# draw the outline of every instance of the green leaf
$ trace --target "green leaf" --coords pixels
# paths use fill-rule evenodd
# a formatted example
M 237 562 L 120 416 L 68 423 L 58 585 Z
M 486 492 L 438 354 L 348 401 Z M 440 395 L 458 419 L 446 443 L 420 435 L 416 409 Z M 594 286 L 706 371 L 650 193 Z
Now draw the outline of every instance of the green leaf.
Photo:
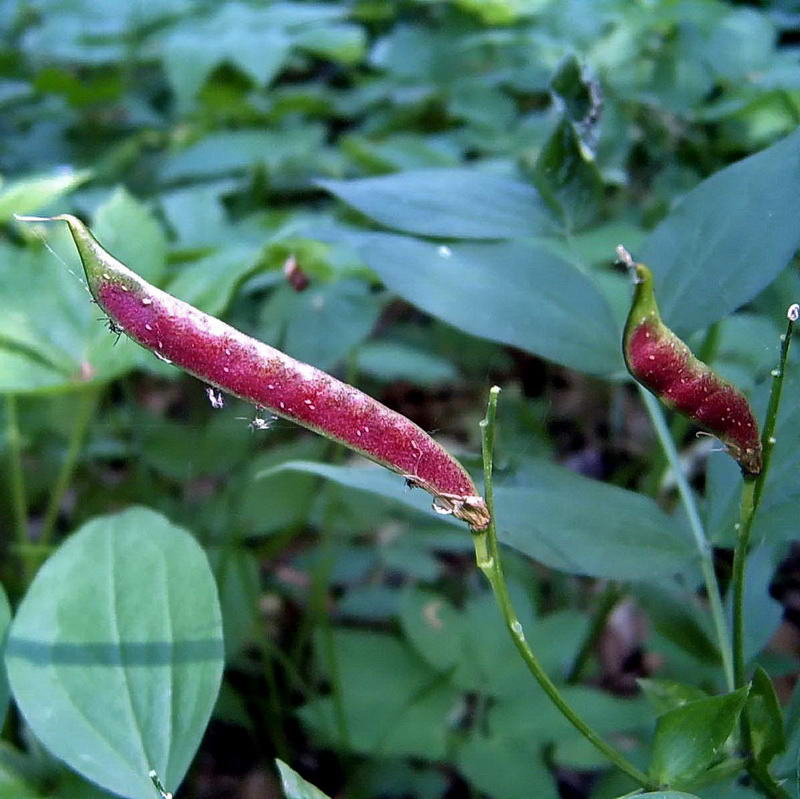
M 458 373 L 455 367 L 447 360 L 432 353 L 401 342 L 386 339 L 367 341 L 357 349 L 356 362 L 358 372 L 364 374 L 373 379 L 385 382 L 404 380 L 418 386 L 434 386 L 442 383 L 455 382 L 458 378 Z
M 14 699 L 34 733 L 51 752 L 87 778 L 129 799 L 153 799 L 153 788 L 147 773 L 154 768 L 169 790 L 175 790 L 185 774 L 206 727 L 219 687 L 224 662 L 221 617 L 216 587 L 205 555 L 190 534 L 148 509 L 138 508 L 93 520 L 69 538 L 40 569 L 23 600 L 11 628 L 5 659 Z
M 669 680 L 641 678 L 636 681 L 644 694 L 654 707 L 658 716 L 664 713 L 693 701 L 705 698 L 709 695 L 698 687 Z
M 458 749 L 457 762 L 460 771 L 477 790 L 488 795 L 508 799 L 558 799 L 559 794 L 556 784 L 536 746 L 517 740 L 505 738 L 502 734 L 490 736 L 474 734 Z
M 575 55 L 570 55 L 563 60 L 554 74 L 550 84 L 551 91 L 563 104 L 566 118 L 575 123 L 585 122 L 590 123 L 592 118 L 596 117 L 599 111 L 599 87 L 594 85 Z
M 0 584 L 0 655 L 4 654 L 6 643 L 6 637 L 9 626 L 11 622 L 11 610 L 4 587 Z M 5 665 L 4 661 L 0 663 L 0 727 L 4 726 L 9 700 L 9 688 Z
M 659 303 L 665 323 L 683 334 L 702 328 L 720 319 L 751 299 L 770 283 L 789 262 L 800 243 L 800 228 L 796 223 L 800 210 L 800 130 L 770 147 L 714 174 L 690 192 L 648 238 L 640 257 L 654 272 Z
M 94 216 L 92 228 L 95 237 L 100 241 L 104 248 L 146 280 L 152 282 L 158 281 L 166 266 L 167 243 L 164 232 L 151 210 L 122 188 L 118 188 L 111 195 L 98 209 Z
M 182 267 L 179 273 L 171 280 L 166 289 L 170 293 L 212 315 L 219 315 L 228 305 L 239 282 L 258 266 L 260 254 L 259 248 L 243 245 L 233 245 L 225 248 Z
M 633 589 L 640 603 L 647 613 L 651 624 L 655 630 L 700 662 L 713 665 L 719 665 L 721 661 L 718 646 L 707 622 L 708 617 L 703 615 L 687 591 L 678 589 L 670 585 L 664 587 L 651 580 L 647 580 L 634 585 Z
M 329 371 L 343 361 L 372 331 L 385 301 L 373 293 L 365 282 L 353 279 L 345 279 L 329 283 L 313 284 L 300 293 L 286 283 L 278 288 L 263 306 L 258 334 L 260 338 L 299 360 Z
M 666 785 L 688 782 L 696 778 L 711 765 L 718 756 L 723 745 L 732 732 L 746 700 L 748 689 L 744 687 L 732 693 L 689 702 L 662 715 L 658 720 L 654 742 L 650 773 L 657 783 Z
M 761 666 L 757 666 L 753 675 L 748 703 L 748 712 L 752 735 L 754 755 L 763 766 L 768 766 L 774 757 L 784 751 L 786 744 L 782 710 L 773 684 L 768 674 Z
M 186 110 L 197 93 L 215 68 L 224 63 L 235 65 L 258 86 L 268 84 L 284 66 L 292 43 L 291 26 L 341 16 L 343 10 L 332 8 L 319 10 L 319 6 L 310 6 L 306 9 L 295 3 L 280 3 L 273 7 L 255 8 L 242 3 L 228 3 L 220 6 L 206 19 L 189 19 L 169 32 L 163 45 L 165 71 L 176 96 L 179 108 Z M 292 14 L 293 6 L 299 10 Z
M 3 187 L 0 191 L 0 222 L 5 222 L 9 220 L 16 214 L 28 214 L 38 210 L 60 198 L 71 191 L 90 177 L 90 173 L 86 171 L 73 172 L 69 169 L 52 175 L 25 178 Z
M 217 583 L 225 632 L 224 640 L 226 656 L 228 660 L 236 656 L 255 634 L 258 615 L 258 601 L 261 595 L 261 587 L 259 577 L 259 564 L 253 553 L 239 546 L 210 547 L 207 554 Z
M 305 780 L 295 771 L 280 759 L 276 759 L 276 763 L 286 799 L 328 799 L 327 795 Z
M 321 180 L 318 184 L 368 217 L 390 228 L 415 234 L 447 238 L 492 239 L 520 238 L 537 234 L 551 228 L 552 224 L 536 190 L 529 185 L 505 176 L 469 168 L 416 169 L 384 176 L 345 181 L 341 180 Z
M 534 169 L 534 182 L 542 196 L 570 233 L 585 226 L 597 215 L 602 196 L 603 184 L 593 156 L 581 140 L 572 122 L 565 118 L 559 122 L 541 152 Z
M 525 473 L 526 486 L 495 486 L 495 495 L 499 533 L 501 542 L 553 568 L 567 572 L 611 579 L 635 579 L 641 577 L 641 562 L 647 562 L 649 576 L 670 576 L 687 568 L 695 559 L 694 547 L 689 537 L 651 500 L 639 494 L 586 478 L 553 464 L 535 461 Z M 426 494 L 407 490 L 398 476 L 381 469 L 340 466 L 304 461 L 289 461 L 262 472 L 263 477 L 287 470 L 313 473 L 358 490 L 368 491 L 430 514 L 430 501 Z
M 162 172 L 163 179 L 169 181 L 188 179 L 223 177 L 240 174 L 263 165 L 270 174 L 299 164 L 306 164 L 323 145 L 325 132 L 319 124 L 306 124 L 283 130 L 243 130 L 216 132 L 203 138 L 166 159 Z M 185 222 L 184 229 L 196 230 L 195 226 Z M 192 200 L 190 195 L 182 197 L 184 205 Z M 221 192 L 216 188 L 208 190 L 212 196 Z M 203 192 L 205 187 L 193 188 L 193 192 Z M 180 198 L 181 192 L 173 194 Z
M 363 58 L 367 43 L 364 31 L 361 26 L 347 23 L 311 27 L 297 33 L 293 39 L 293 45 L 318 57 L 345 64 L 356 64 Z
M 429 760 L 445 758 L 452 710 L 458 699 L 458 691 L 420 659 L 403 642 L 391 635 L 357 630 L 338 629 L 333 636 L 346 723 L 351 751 L 363 754 L 417 757 Z M 301 711 L 301 719 L 328 745 L 340 740 L 331 698 L 323 698 L 307 703 Z
M 73 390 L 90 381 L 107 381 L 130 370 L 144 354 L 133 342 L 110 334 L 91 301 L 77 254 L 65 225 L 50 225 L 47 229 L 51 251 L 34 242 L 26 249 L 0 244 L 0 389 L 11 392 Z M 152 215 L 124 190 L 118 190 L 97 211 L 93 228 L 98 238 L 118 256 L 151 281 L 158 282 L 165 266 L 166 242 L 163 233 Z
M 359 235 L 355 243 L 361 255 L 389 289 L 426 312 L 473 335 L 520 348 L 569 367 L 594 374 L 614 373 L 622 368 L 619 328 L 604 297 L 591 279 L 541 245 L 518 242 L 490 243 L 463 243 L 443 246 L 398 235 L 377 233 Z
M 701 799 L 694 794 L 689 794 L 684 792 L 674 791 L 659 791 L 655 792 L 639 793 L 635 794 L 635 799 Z

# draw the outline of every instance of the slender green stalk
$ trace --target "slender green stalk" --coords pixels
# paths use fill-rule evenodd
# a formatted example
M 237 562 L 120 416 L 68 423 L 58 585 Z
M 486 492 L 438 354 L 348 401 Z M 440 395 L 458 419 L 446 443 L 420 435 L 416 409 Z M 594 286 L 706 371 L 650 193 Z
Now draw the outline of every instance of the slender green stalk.
M 778 366 L 772 373 L 772 383 L 762 436 L 763 459 L 761 472 L 755 477 L 746 476 L 743 481 L 732 576 L 733 604 L 733 643 L 735 684 L 737 688 L 747 684 L 747 675 L 744 645 L 744 628 L 746 564 L 753 525 L 760 503 L 776 439 L 774 435 L 783 386 L 786 365 L 794 324 L 800 316 L 800 306 L 792 305 L 787 312 L 787 329 L 781 340 L 781 347 Z M 773 799 L 790 799 L 790 795 L 774 779 L 767 768 L 755 761 L 752 756 L 752 735 L 748 711 L 746 706 L 740 720 L 742 747 L 749 759 L 747 769 L 751 777 L 763 794 Z
M 752 526 L 755 516 L 756 504 L 755 499 L 757 480 L 746 476 L 743 480 L 740 503 L 740 516 L 737 525 L 737 535 L 732 572 L 733 606 L 733 633 L 735 684 L 739 688 L 746 683 L 746 665 L 744 653 L 744 589 L 746 560 Z
M 744 649 L 744 598 L 746 561 L 753 524 L 761 499 L 775 444 L 775 429 L 782 391 L 787 359 L 795 321 L 800 313 L 800 307 L 793 305 L 787 314 L 788 319 L 786 333 L 782 337 L 778 368 L 772 372 L 772 383 L 762 436 L 763 461 L 760 473 L 755 477 L 746 477 L 743 483 L 736 546 L 734 554 L 733 576 L 734 656 L 736 687 L 746 684 Z
M 42 525 L 40 541 L 45 547 L 50 544 L 63 500 L 71 482 L 81 451 L 90 422 L 93 417 L 96 406 L 99 399 L 101 390 L 100 386 L 88 386 L 81 392 L 78 403 L 78 407 L 72 422 L 66 454 L 50 494 Z
M 556 707 L 573 726 L 612 763 L 642 786 L 652 790 L 656 787 L 646 774 L 640 770 L 607 742 L 578 715 L 562 696 L 558 688 L 546 673 L 528 644 L 520 621 L 513 607 L 502 568 L 496 530 L 493 497 L 493 453 L 497 399 L 500 389 L 496 386 L 491 389 L 485 418 L 481 421 L 485 500 L 491 514 L 491 522 L 486 530 L 472 532 L 477 564 L 489 582 L 512 640 L 530 672 Z
M 580 682 L 587 667 L 593 651 L 607 623 L 609 616 L 624 594 L 619 584 L 609 580 L 597 601 L 588 631 L 566 677 L 566 682 L 572 684 Z
M 15 539 L 19 556 L 22 562 L 23 572 L 27 581 L 31 577 L 32 565 L 29 557 L 25 554 L 29 540 L 29 528 L 26 492 L 21 458 L 22 452 L 21 435 L 19 427 L 16 396 L 12 394 L 7 394 L 5 402 L 6 406 L 6 434 L 8 449 L 10 489 L 14 518 Z
M 641 395 L 663 449 L 672 468 L 678 489 L 700 557 L 700 564 L 718 644 L 721 656 L 728 690 L 733 690 L 735 683 L 732 647 L 718 583 L 713 565 L 713 554 L 705 533 L 694 496 L 682 467 L 678 453 L 658 401 L 647 389 L 639 385 Z

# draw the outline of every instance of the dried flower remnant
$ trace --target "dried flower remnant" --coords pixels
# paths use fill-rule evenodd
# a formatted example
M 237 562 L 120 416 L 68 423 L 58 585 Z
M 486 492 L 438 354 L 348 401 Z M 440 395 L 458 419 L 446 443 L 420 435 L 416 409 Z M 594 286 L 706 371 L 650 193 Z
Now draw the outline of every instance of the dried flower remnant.
M 695 357 L 686 344 L 663 323 L 655 298 L 651 271 L 646 266 L 636 262 L 621 245 L 617 250 L 619 260 L 627 266 L 635 280 L 634 297 L 625 328 L 623 350 L 628 369 L 634 378 L 652 392 L 664 403 L 685 415 L 701 428 L 721 440 L 746 475 L 757 475 L 762 469 L 762 446 L 757 423 L 747 399 L 736 387 L 716 374 L 709 366 Z
M 283 264 L 283 273 L 290 286 L 297 292 L 303 292 L 310 284 L 310 280 L 308 276 L 298 263 L 296 256 L 290 255 Z
M 490 520 L 488 509 L 467 472 L 449 453 L 413 422 L 358 390 L 309 365 L 296 360 L 155 287 L 106 252 L 80 220 L 67 214 L 50 218 L 18 217 L 21 221 L 66 221 L 79 252 L 93 298 L 116 326 L 137 343 L 216 388 L 297 423 L 341 443 L 405 477 L 413 485 L 432 493 L 436 512 L 451 514 L 478 530 L 487 528 Z

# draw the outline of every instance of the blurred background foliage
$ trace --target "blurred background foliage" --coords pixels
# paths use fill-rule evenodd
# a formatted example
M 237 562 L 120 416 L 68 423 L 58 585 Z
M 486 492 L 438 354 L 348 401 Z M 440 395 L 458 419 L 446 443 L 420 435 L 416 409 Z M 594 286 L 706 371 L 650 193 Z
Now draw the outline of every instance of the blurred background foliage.
M 295 356 L 355 383 L 435 434 L 472 469 L 478 466 L 478 422 L 490 384 L 502 384 L 498 465 L 508 567 L 535 647 L 576 708 L 644 762 L 654 717 L 634 680 L 653 676 L 719 687 L 719 665 L 682 512 L 635 394 L 621 379 L 618 326 L 628 299 L 627 279 L 611 263 L 620 241 L 636 252 L 650 231 L 705 177 L 793 132 L 800 119 L 800 6 L 788 0 L 747 4 L 702 0 L 353 0 L 349 2 L 0 0 L 0 222 L 0 389 L 18 414 L 34 557 L 96 514 L 144 504 L 190 530 L 209 552 L 222 602 L 228 668 L 219 702 L 185 791 L 196 799 L 278 795 L 269 760 L 278 755 L 334 797 L 610 797 L 632 790 L 551 709 L 518 662 L 472 560 L 469 534 L 433 515 L 394 478 L 353 464 L 343 452 L 281 420 L 250 430 L 253 411 L 235 400 L 213 411 L 200 384 L 105 331 L 80 284 L 78 263 L 64 234 L 16 226 L 12 213 L 75 211 L 87 219 L 108 249 L 162 287 Z M 795 669 L 794 560 L 786 559 L 794 492 L 752 583 L 752 647 L 775 677 Z M 769 372 L 781 314 L 798 282 L 788 269 L 745 310 L 714 328 L 716 364 L 749 390 Z M 67 773 L 13 725 L 0 768 L 0 796 L 107 796 Z M 736 473 L 712 456 L 706 522 L 716 544 L 729 547 Z M 13 600 L 26 587 L 14 559 L 11 471 L 0 495 L 4 582 Z M 587 660 L 579 657 L 597 607 L 616 608 Z M 683 450 L 700 491 L 708 445 L 688 435 Z M 746 787 L 726 783 L 701 792 L 704 799 L 756 796 Z M 301 291 L 284 273 L 293 258 L 309 284 Z M 685 332 L 701 331 L 717 318 L 683 316 Z M 0 438 L 4 459 L 16 445 L 9 423 Z M 791 771 L 799 735 L 782 766 Z

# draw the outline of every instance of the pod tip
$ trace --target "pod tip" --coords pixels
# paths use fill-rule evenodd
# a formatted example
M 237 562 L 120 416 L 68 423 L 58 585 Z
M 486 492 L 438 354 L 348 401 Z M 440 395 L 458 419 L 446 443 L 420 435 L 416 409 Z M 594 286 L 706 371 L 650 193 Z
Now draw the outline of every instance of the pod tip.
M 19 222 L 46 222 L 53 221 L 56 217 L 43 217 L 26 215 L 16 214 L 16 213 L 12 215 L 14 219 Z

